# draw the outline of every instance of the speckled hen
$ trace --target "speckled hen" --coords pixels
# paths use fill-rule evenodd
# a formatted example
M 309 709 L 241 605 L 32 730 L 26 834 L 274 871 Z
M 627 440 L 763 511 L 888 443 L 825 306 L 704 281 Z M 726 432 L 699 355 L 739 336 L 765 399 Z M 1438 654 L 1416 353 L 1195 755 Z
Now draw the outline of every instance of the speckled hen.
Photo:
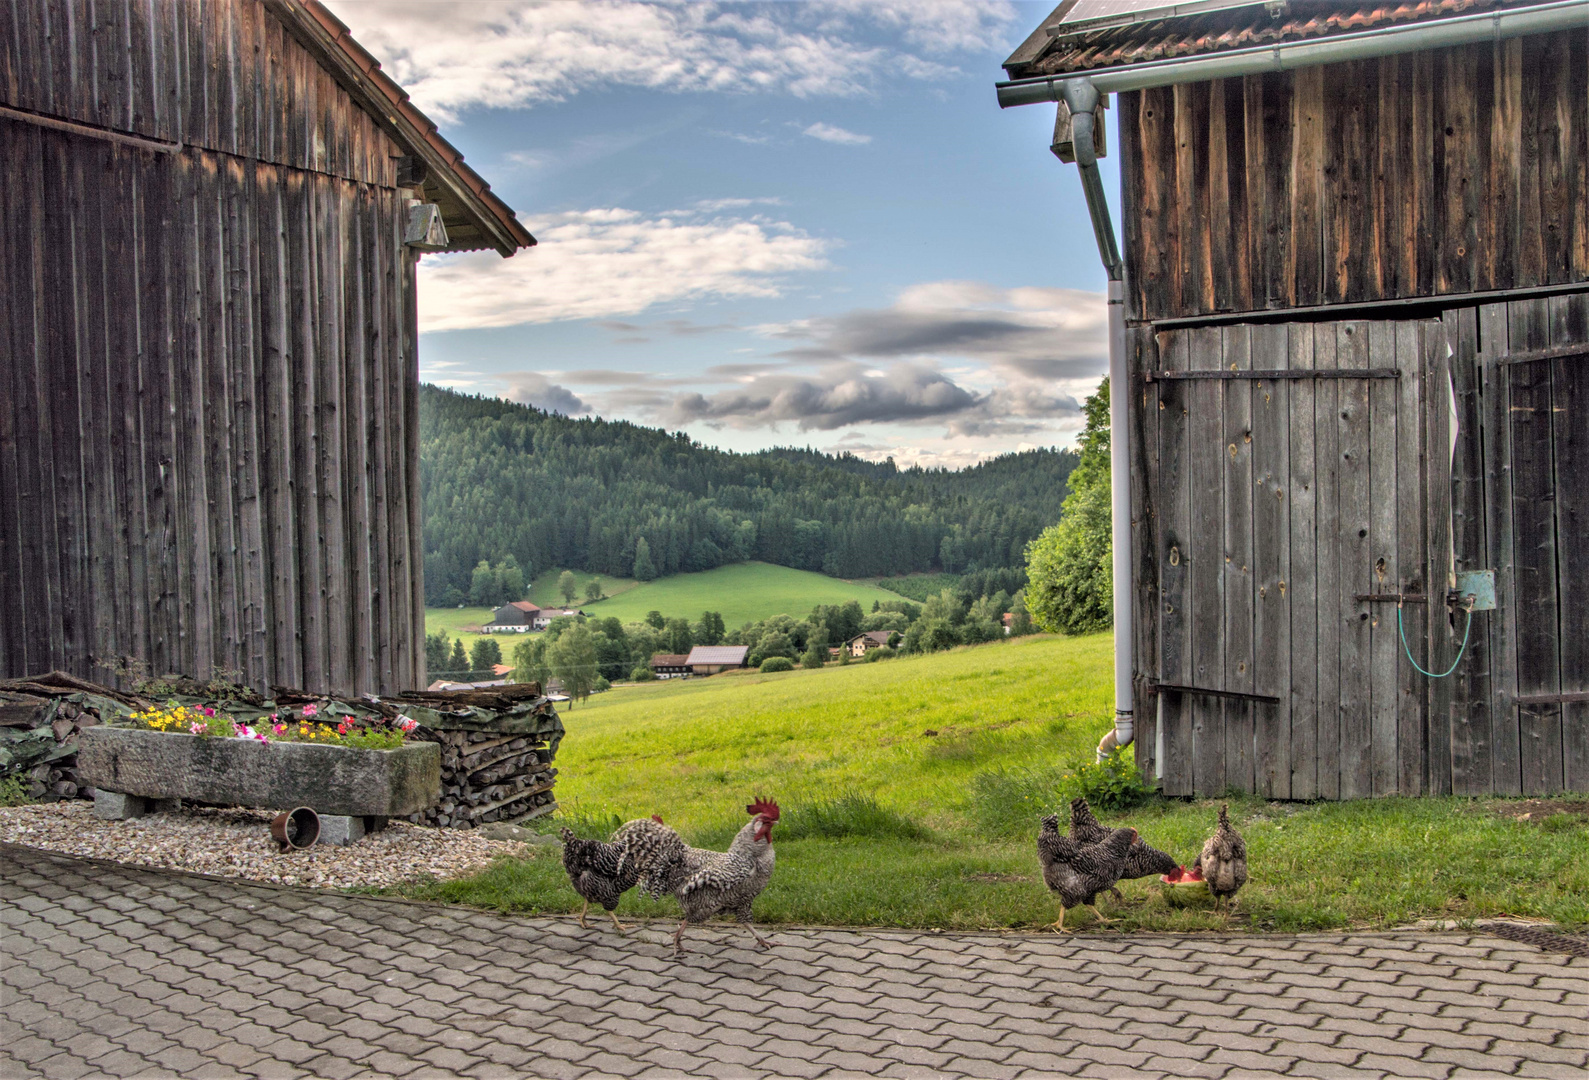
M 638 882 L 638 869 L 623 860 L 624 850 L 620 844 L 578 838 L 565 826 L 560 833 L 563 843 L 563 863 L 574 889 L 585 900 L 579 918 L 582 929 L 587 926 L 585 918 L 592 901 L 599 903 L 609 914 L 615 927 L 621 932 L 627 929 L 617 918 L 615 911 L 622 895 Z M 654 816 L 653 821 L 660 824 L 662 818 Z
M 1179 863 L 1168 854 L 1150 846 L 1140 838 L 1127 852 L 1120 878 L 1124 880 L 1167 874 L 1179 868 Z M 1076 797 L 1071 803 L 1070 838 L 1080 844 L 1094 844 L 1103 841 L 1114 831 L 1098 822 L 1084 797 Z M 1116 887 L 1111 887 L 1110 892 L 1118 899 L 1121 895 Z
M 775 865 L 775 855 L 769 834 L 780 813 L 777 803 L 758 798 L 746 808 L 753 819 L 740 829 L 726 853 L 687 846 L 674 830 L 657 822 L 643 820 L 626 823 L 614 835 L 614 842 L 626 849 L 625 866 L 633 864 L 653 898 L 671 892 L 681 903 L 682 918 L 674 936 L 675 952 L 683 952 L 682 935 L 688 924 L 702 922 L 726 912 L 746 926 L 762 949 L 771 945 L 752 925 L 752 903 L 768 883 Z
M 1059 833 L 1057 815 L 1043 817 L 1037 843 L 1039 859 L 1046 885 L 1058 896 L 1061 906 L 1060 917 L 1053 926 L 1059 932 L 1066 932 L 1063 924 L 1066 908 L 1088 905 L 1100 921 L 1107 921 L 1095 906 L 1097 894 L 1112 887 L 1119 880 L 1129 848 L 1137 839 L 1136 830 L 1128 828 L 1114 831 L 1100 843 L 1083 845 Z

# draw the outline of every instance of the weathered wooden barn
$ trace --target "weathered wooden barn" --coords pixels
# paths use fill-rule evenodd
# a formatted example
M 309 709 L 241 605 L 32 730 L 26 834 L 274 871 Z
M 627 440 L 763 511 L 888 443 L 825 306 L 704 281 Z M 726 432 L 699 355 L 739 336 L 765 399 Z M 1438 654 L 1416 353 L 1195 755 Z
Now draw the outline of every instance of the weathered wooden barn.
M 416 264 L 421 252 L 493 248 L 506 257 L 535 240 L 335 18 L 314 0 L 31 0 L 0 5 L 0 524 L 0 677 L 58 669 L 105 679 L 95 659 L 134 656 L 155 673 L 241 672 L 243 681 L 346 693 L 389 692 L 425 684 L 418 477 Z
M 1589 5 L 1581 1 L 1420 0 L 1401 3 L 1112 3 L 1066 0 L 1006 62 L 1003 105 L 1065 100 L 1085 81 L 1098 94 L 1116 93 L 1122 234 L 1116 277 L 1124 308 L 1133 680 L 1137 758 L 1169 794 L 1207 796 L 1232 788 L 1283 798 L 1589 791 Z M 1487 605 L 1484 571 L 1493 571 L 1494 606 Z M 1075 123 L 1061 103 L 1061 135 Z

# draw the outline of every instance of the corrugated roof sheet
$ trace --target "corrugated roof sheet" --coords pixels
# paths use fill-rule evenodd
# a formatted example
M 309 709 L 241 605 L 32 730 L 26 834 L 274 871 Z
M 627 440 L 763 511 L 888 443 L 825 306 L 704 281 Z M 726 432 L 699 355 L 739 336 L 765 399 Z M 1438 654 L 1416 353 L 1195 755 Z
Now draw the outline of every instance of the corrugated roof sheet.
M 651 667 L 674 667 L 687 665 L 690 657 L 686 654 L 655 654 L 649 662 Z
M 1535 6 L 1547 0 L 1411 0 L 1399 3 L 1291 3 L 1276 17 L 1262 7 L 1247 7 L 1111 27 L 1071 37 L 1050 39 L 1050 31 L 1058 29 L 1071 4 L 1063 2 L 1004 64 L 1011 78 L 1042 76 L 1182 58 L 1293 41 L 1321 39 L 1388 25 L 1432 21 L 1494 9 Z
M 716 665 L 721 664 L 743 664 L 750 648 L 746 646 L 695 646 L 686 660 L 690 664 Z

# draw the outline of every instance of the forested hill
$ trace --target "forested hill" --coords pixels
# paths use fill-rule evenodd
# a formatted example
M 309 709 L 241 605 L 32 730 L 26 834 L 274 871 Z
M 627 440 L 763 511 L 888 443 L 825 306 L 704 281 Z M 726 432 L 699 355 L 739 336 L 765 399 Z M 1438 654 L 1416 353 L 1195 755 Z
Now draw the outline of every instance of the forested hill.
M 461 603 L 477 563 L 513 557 L 527 576 L 554 566 L 643 579 L 752 559 L 849 578 L 940 569 L 949 571 L 1021 565 L 1026 543 L 1057 520 L 1077 456 L 1069 451 L 1040 450 L 1009 454 L 960 471 L 908 468 L 795 448 L 740 454 L 702 447 L 682 435 L 622 422 L 569 418 L 498 399 L 470 396 L 426 385 L 419 396 L 427 603 Z

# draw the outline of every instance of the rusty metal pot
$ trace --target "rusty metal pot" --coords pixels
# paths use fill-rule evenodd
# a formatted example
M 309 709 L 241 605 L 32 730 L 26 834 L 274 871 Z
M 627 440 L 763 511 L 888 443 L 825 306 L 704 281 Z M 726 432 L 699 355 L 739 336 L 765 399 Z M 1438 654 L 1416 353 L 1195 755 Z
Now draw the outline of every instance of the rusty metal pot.
M 270 830 L 272 837 L 279 843 L 281 852 L 285 853 L 290 848 L 305 849 L 315 844 L 320 832 L 319 816 L 312 808 L 301 807 L 279 814 L 271 821 Z

